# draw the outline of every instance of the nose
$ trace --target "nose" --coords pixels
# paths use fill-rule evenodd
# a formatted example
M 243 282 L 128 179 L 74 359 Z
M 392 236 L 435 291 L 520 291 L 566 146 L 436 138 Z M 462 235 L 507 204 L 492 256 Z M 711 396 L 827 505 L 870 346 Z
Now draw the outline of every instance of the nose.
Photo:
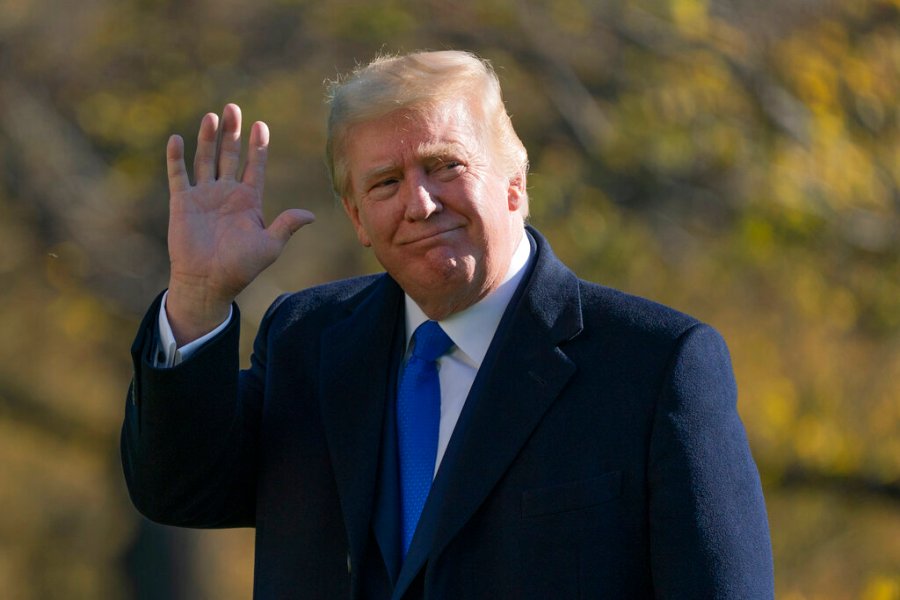
M 404 181 L 404 198 L 405 212 L 404 217 L 409 221 L 427 220 L 431 215 L 441 211 L 442 206 L 433 188 L 430 184 L 427 177 L 422 175 L 408 176 Z

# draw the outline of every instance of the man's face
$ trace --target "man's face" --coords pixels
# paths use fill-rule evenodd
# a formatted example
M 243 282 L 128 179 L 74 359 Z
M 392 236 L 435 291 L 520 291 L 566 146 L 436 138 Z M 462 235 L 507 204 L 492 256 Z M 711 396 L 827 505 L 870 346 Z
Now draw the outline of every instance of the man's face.
M 424 111 L 398 110 L 380 119 L 352 126 L 348 132 L 345 153 L 352 191 L 342 201 L 363 246 L 371 246 L 381 264 L 432 319 L 440 319 L 464 309 L 478 301 L 501 283 L 522 233 L 523 221 L 518 209 L 524 197 L 523 176 L 511 178 L 500 172 L 465 100 L 454 100 Z

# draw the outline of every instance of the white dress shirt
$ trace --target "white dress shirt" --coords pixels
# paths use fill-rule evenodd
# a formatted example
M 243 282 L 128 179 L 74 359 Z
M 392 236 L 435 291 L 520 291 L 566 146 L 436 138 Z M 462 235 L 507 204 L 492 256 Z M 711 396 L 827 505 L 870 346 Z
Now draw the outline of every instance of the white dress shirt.
M 531 252 L 531 246 L 524 231 L 502 283 L 494 290 L 475 304 L 438 322 L 454 344 L 450 351 L 438 359 L 438 371 L 441 394 L 441 408 L 439 437 L 435 470 L 436 474 L 477 373 L 483 361 L 507 306 L 525 273 Z M 428 318 L 415 302 L 406 294 L 405 304 L 407 359 L 409 354 L 409 343 L 414 332 Z
M 166 302 L 168 294 L 168 289 L 163 296 L 158 318 L 159 344 L 155 354 L 155 366 L 159 368 L 171 368 L 185 360 L 204 344 L 226 328 L 233 315 L 233 308 L 229 307 L 229 313 L 226 319 L 214 329 L 205 335 L 182 346 L 178 347 L 166 313 Z
M 507 272 L 500 285 L 477 303 L 438 322 L 453 342 L 451 350 L 437 360 L 441 394 L 440 430 L 435 468 L 436 473 L 476 376 L 507 306 L 524 275 L 531 253 L 531 245 L 524 230 Z M 225 329 L 232 317 L 232 312 L 215 330 L 179 348 L 166 315 L 167 291 L 163 298 L 158 318 L 159 340 L 156 356 L 156 367 L 172 367 L 182 362 L 206 342 Z M 418 305 L 407 294 L 405 298 L 406 352 L 404 363 L 409 354 L 409 345 L 413 332 L 428 318 Z

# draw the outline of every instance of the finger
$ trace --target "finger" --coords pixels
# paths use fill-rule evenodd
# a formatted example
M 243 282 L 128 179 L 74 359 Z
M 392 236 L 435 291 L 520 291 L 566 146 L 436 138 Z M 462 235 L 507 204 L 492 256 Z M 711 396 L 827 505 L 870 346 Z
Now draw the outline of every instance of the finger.
M 190 183 L 184 161 L 184 142 L 180 135 L 173 135 L 169 138 L 166 149 L 167 171 L 170 194 L 175 194 L 186 190 L 190 187 Z
M 315 221 L 315 215 L 309 211 L 301 209 L 288 209 L 280 214 L 270 225 L 266 230 L 271 236 L 282 244 L 286 243 L 294 233 L 304 226 Z
M 223 110 L 221 139 L 218 151 L 218 165 L 217 178 L 235 180 L 240 159 L 241 144 L 240 140 L 241 118 L 240 108 L 236 104 L 228 103 Z
M 212 181 L 215 177 L 216 139 L 217 131 L 219 124 L 219 117 L 214 113 L 208 113 L 203 117 L 198 134 L 198 141 L 197 148 L 194 160 L 194 174 L 196 183 Z
M 261 198 L 264 185 L 264 177 L 267 160 L 268 148 L 270 134 L 267 125 L 263 122 L 255 122 L 251 128 L 249 144 L 248 159 L 242 177 L 242 182 L 252 186 L 257 190 Z

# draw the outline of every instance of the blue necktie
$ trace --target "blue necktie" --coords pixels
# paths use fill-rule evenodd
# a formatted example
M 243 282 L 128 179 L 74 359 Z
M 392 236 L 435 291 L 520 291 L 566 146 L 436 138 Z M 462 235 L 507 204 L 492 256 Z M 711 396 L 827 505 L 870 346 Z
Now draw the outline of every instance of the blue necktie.
M 426 321 L 417 328 L 412 338 L 412 352 L 400 377 L 397 400 L 397 423 L 400 469 L 401 499 L 401 536 L 403 556 L 406 555 L 431 486 L 436 462 L 440 417 L 440 389 L 436 360 L 450 348 L 452 342 L 436 321 Z

